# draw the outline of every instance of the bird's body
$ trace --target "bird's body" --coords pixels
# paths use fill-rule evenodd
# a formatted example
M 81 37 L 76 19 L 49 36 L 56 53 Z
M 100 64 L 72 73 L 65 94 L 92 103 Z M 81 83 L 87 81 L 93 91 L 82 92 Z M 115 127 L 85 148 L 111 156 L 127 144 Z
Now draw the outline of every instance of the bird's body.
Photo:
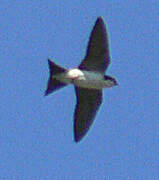
M 47 89 L 44 95 L 47 95 L 57 90 L 70 84 L 74 84 L 76 94 L 77 102 L 74 114 L 74 138 L 76 142 L 79 142 L 85 135 L 89 129 L 97 113 L 102 102 L 102 89 L 110 87 L 117 85 L 117 81 L 112 77 L 104 74 L 110 62 L 109 48 L 108 43 L 108 38 L 105 26 L 103 19 L 100 17 L 97 19 L 91 34 L 89 41 L 86 55 L 84 59 L 81 63 L 78 68 L 71 69 L 67 70 L 57 65 L 53 61 L 48 60 L 50 72 L 50 76 Z
M 105 80 L 103 74 L 102 74 L 99 72 L 83 71 L 79 69 L 72 69 L 65 72 L 61 73 L 60 73 L 52 77 L 62 82 L 68 84 L 72 83 L 73 84 L 78 87 L 81 87 L 91 89 L 99 89 L 106 88 L 114 86 L 114 82 L 113 84 L 111 80 L 108 80 L 110 79 Z

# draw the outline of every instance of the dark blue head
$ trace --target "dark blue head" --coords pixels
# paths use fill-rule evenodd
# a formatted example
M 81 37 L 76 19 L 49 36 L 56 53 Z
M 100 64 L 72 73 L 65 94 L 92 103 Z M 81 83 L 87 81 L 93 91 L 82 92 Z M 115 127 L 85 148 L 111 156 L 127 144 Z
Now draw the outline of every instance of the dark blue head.
M 113 85 L 118 85 L 118 84 L 115 78 L 111 77 L 112 76 L 105 75 L 104 78 L 105 80 L 109 80 L 113 82 L 115 84 Z

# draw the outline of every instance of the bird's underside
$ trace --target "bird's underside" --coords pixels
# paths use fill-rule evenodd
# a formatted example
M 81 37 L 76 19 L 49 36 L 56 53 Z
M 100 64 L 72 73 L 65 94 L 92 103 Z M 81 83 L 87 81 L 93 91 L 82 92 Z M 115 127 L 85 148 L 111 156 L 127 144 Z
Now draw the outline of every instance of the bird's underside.
M 91 33 L 85 58 L 81 63 L 77 69 L 77 72 L 83 73 L 85 75 L 78 76 L 78 74 L 73 74 L 72 72 L 60 67 L 51 61 L 49 59 L 50 77 L 48 83 L 48 87 L 45 93 L 47 95 L 63 87 L 64 87 L 70 83 L 74 84 L 75 88 L 76 98 L 77 100 L 74 115 L 74 136 L 75 142 L 78 142 L 85 136 L 93 122 L 102 102 L 102 88 L 107 85 L 111 86 L 115 85 L 116 81 L 112 78 L 108 76 L 105 76 L 105 72 L 107 68 L 110 63 L 110 59 L 108 41 L 108 37 L 105 25 L 103 19 L 100 17 L 98 17 Z M 86 78 L 87 73 L 88 75 L 89 73 L 91 78 L 95 74 L 99 74 L 96 79 L 91 80 Z M 101 84 L 106 82 L 108 84 Z M 69 79 L 67 82 L 67 78 Z M 83 78 L 82 80 L 79 78 Z M 75 68 L 74 71 L 75 73 Z

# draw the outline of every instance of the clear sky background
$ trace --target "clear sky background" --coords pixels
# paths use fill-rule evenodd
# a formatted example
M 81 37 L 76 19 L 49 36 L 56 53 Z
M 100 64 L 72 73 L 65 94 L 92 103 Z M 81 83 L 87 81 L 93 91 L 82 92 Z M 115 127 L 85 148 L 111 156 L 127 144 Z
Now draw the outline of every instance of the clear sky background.
M 93 0 L 74 1 L 72 0 L 36 0 L 20 1 L 16 0 L 12 1 L 5 0 L 0 2 L 0 179 L 5 180 L 159 180 L 159 0 L 153 0 L 149 1 L 145 0 L 120 0 L 116 1 L 112 0 Z M 49 76 L 47 58 L 51 58 L 58 64 L 66 68 L 77 67 L 84 57 L 90 33 L 95 22 L 98 16 L 102 16 L 108 28 L 112 60 L 111 64 L 108 69 L 107 74 L 116 77 L 120 86 L 104 90 L 104 98 L 103 103 L 93 125 L 87 135 L 80 143 L 76 144 L 73 140 L 73 116 L 76 99 L 74 89 L 71 85 L 47 97 L 43 96 Z

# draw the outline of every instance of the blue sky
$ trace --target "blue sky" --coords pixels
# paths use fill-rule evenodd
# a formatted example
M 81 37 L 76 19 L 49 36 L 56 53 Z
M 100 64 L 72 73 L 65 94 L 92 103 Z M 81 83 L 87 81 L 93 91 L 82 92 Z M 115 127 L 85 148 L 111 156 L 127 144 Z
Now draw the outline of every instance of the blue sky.
M 159 180 L 159 174 L 159 86 L 158 65 L 159 51 L 159 1 L 155 0 L 149 1 L 128 0 L 124 1 L 86 0 L 80 1 L 54 0 L 10 1 L 6 0 L 1 2 L 0 11 L 0 68 L 0 120 L 0 179 L 9 180 L 76 180 Z M 43 96 L 46 87 L 49 74 L 48 69 L 47 58 L 52 58 L 53 61 L 66 68 L 75 67 L 79 64 L 84 57 L 90 32 L 98 16 L 102 16 L 108 28 L 112 60 L 111 64 L 108 69 L 107 74 L 116 77 L 120 86 L 104 90 L 104 97 L 103 104 L 92 127 L 85 138 L 78 144 L 74 143 L 73 138 L 73 115 L 76 99 L 73 86 L 69 86 L 47 97 Z

